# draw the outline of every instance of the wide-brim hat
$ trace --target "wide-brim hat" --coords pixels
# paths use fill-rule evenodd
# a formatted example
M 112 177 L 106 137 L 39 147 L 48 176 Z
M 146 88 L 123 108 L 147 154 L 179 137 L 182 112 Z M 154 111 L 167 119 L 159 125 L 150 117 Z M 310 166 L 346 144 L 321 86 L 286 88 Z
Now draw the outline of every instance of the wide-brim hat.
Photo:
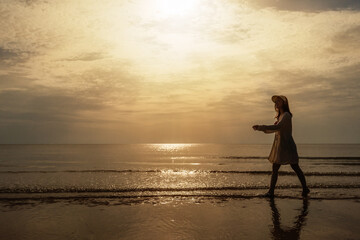
M 283 103 L 288 103 L 288 101 L 286 97 L 282 95 L 273 95 L 275 96 L 271 96 L 273 97 L 271 98 L 274 103 L 276 102 L 276 99 L 280 98 L 281 99 L 285 102 Z

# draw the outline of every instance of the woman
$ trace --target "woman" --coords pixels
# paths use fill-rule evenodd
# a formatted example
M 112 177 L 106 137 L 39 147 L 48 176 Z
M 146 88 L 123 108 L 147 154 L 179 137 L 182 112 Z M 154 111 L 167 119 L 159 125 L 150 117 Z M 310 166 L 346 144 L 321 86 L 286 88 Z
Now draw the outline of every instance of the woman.
M 274 125 L 254 125 L 253 128 L 255 130 L 262 131 L 266 133 L 275 133 L 275 136 L 271 151 L 268 160 L 273 164 L 272 169 L 272 174 L 270 187 L 269 191 L 265 195 L 265 197 L 274 197 L 274 191 L 278 176 L 278 171 L 281 165 L 291 164 L 290 165 L 297 175 L 302 185 L 303 190 L 302 192 L 302 196 L 306 196 L 310 191 L 306 184 L 306 181 L 303 173 L 298 164 L 299 159 L 297 151 L 297 148 L 292 136 L 292 121 L 291 123 L 292 114 L 290 111 L 288 101 L 286 97 L 281 95 L 272 96 L 272 100 L 275 104 L 275 109 L 277 113 L 276 119 L 277 120 Z

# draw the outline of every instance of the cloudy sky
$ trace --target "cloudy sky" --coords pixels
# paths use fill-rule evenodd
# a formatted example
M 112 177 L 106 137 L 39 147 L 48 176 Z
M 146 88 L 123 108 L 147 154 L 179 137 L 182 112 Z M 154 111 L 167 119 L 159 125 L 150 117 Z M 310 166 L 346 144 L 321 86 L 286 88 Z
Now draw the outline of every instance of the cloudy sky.
M 360 143 L 360 1 L 336 0 L 165 0 L 0 0 L 0 143 L 181 143 L 190 142 L 243 143 L 272 143 L 273 135 L 253 131 L 251 126 L 255 124 L 273 124 L 275 113 L 270 97 L 276 93 L 288 96 L 293 116 L 293 135 L 296 143 Z

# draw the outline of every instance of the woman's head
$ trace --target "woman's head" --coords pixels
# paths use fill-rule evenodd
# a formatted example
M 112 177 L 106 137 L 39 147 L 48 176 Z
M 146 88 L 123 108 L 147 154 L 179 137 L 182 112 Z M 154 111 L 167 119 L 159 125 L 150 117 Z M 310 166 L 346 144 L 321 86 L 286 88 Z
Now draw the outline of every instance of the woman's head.
M 281 95 L 274 95 L 273 97 L 272 95 L 272 100 L 275 104 L 275 106 L 274 106 L 277 113 L 276 117 L 278 120 L 281 113 L 281 110 L 279 109 L 282 109 L 282 112 L 289 112 L 292 116 L 292 113 L 290 112 L 288 100 L 285 96 Z

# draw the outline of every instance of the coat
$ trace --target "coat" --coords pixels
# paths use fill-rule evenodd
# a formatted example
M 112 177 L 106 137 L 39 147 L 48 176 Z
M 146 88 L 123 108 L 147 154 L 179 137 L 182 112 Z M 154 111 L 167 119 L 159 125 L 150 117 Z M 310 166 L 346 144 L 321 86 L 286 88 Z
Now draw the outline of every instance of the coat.
M 266 133 L 275 133 L 275 135 L 271 151 L 268 159 L 271 163 L 282 164 L 282 165 L 289 164 L 298 164 L 299 159 L 296 145 L 293 139 L 292 134 L 292 116 L 289 112 L 285 112 L 281 115 L 280 115 L 278 123 L 273 125 L 260 125 L 257 129 Z

